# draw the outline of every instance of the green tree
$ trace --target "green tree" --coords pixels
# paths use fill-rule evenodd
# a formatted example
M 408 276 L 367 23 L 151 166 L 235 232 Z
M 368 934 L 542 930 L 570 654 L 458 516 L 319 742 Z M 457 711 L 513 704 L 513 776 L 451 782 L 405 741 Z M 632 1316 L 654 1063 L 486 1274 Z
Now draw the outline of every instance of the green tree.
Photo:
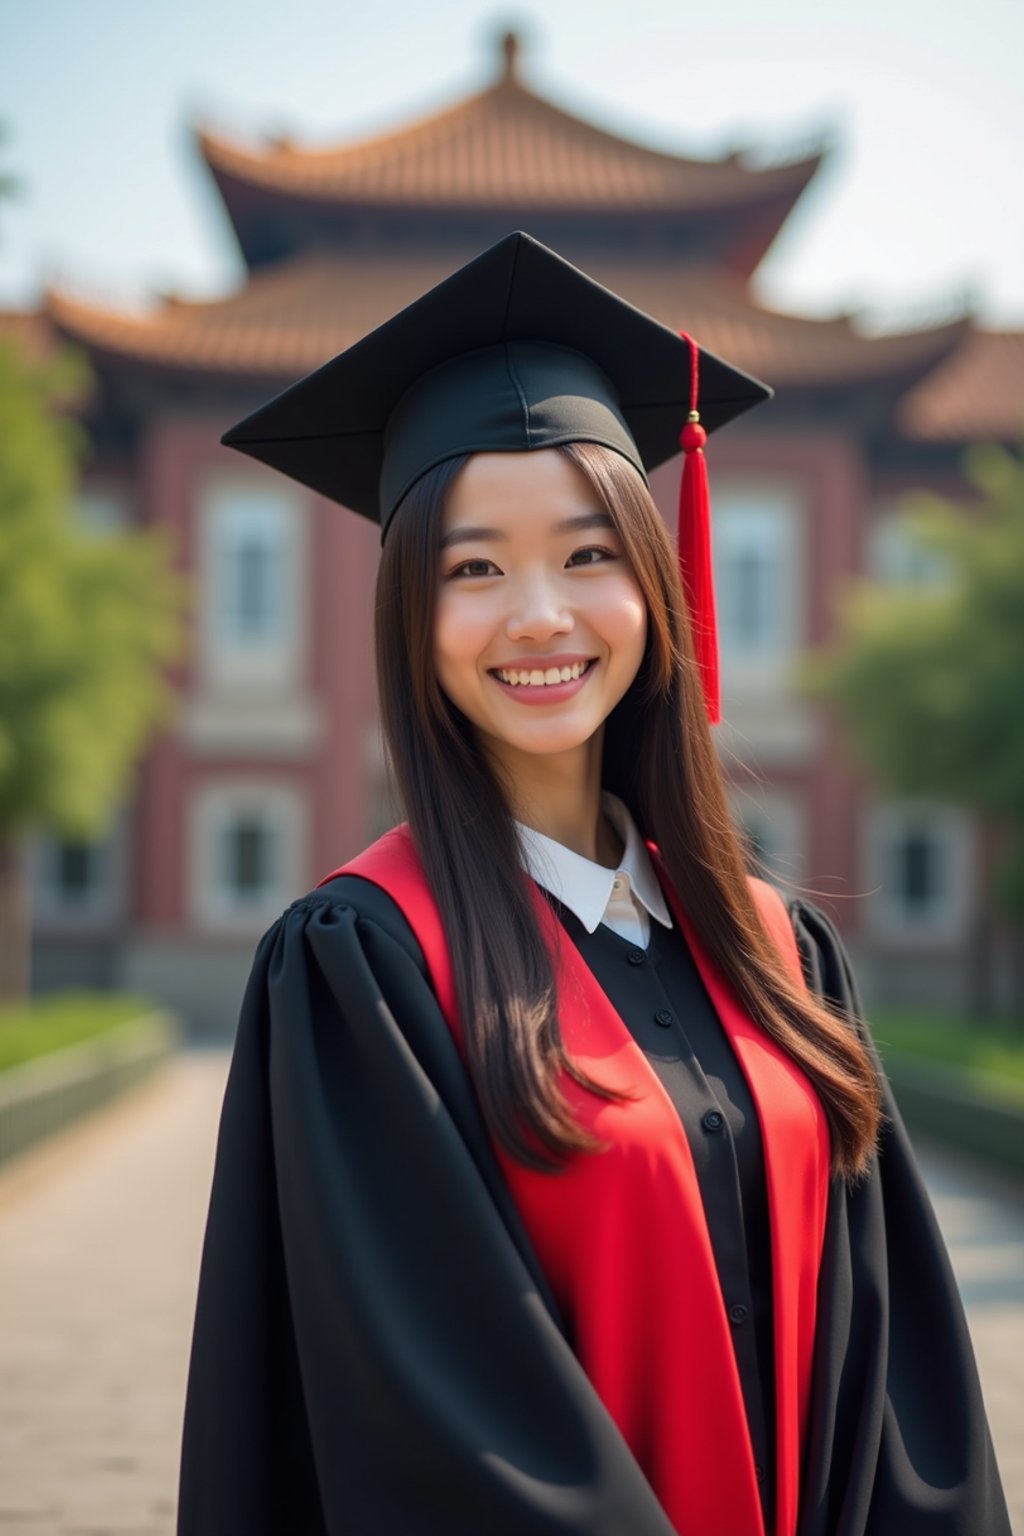
M 43 363 L 29 361 L 11 340 L 0 340 L 0 936 L 0 996 L 19 995 L 28 985 L 28 933 L 25 848 L 30 832 L 44 828 L 84 838 L 102 832 L 126 786 L 133 767 L 151 732 L 164 716 L 171 696 L 163 673 L 179 646 L 182 587 L 170 570 L 165 542 L 152 532 L 90 530 L 75 516 L 75 489 L 86 438 L 67 406 L 85 388 L 85 367 L 69 353 Z
M 857 745 L 882 782 L 897 794 L 934 796 L 979 815 L 997 851 L 987 897 L 1017 929 L 1024 927 L 1024 457 L 1003 448 L 973 448 L 964 459 L 964 472 L 977 497 L 969 510 L 924 493 L 907 499 L 905 514 L 908 539 L 922 552 L 936 557 L 942 578 L 923 585 L 860 584 L 844 602 L 841 644 L 827 657 L 810 665 L 811 688 L 835 699 L 850 722 Z M 983 983 L 986 967 L 983 955 L 975 990 Z M 975 1002 L 991 1009 L 991 993 Z

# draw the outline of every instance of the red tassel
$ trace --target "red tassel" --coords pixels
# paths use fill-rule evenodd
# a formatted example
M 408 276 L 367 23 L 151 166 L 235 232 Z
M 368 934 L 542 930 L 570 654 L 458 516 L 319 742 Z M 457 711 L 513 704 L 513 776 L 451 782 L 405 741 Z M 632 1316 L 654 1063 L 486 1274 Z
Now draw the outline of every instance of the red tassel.
M 699 423 L 698 400 L 698 348 L 686 333 L 681 333 L 691 351 L 691 382 L 689 419 L 679 435 L 684 457 L 679 503 L 678 550 L 684 592 L 687 602 L 695 649 L 702 680 L 709 723 L 716 724 L 720 721 L 720 682 L 711 538 L 710 497 L 706 460 L 703 450 L 708 434 Z

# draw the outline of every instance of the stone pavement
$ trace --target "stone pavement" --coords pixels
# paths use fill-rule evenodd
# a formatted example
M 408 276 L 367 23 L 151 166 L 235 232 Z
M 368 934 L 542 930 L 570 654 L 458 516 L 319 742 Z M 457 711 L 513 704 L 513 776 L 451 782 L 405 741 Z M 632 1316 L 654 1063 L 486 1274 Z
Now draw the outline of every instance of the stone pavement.
M 949 1250 L 965 1307 L 1015 1536 L 1024 1536 L 1024 1187 L 933 1148 L 918 1146 L 918 1156 Z
M 181 1418 L 198 1267 L 227 1054 L 186 1053 L 125 1098 L 38 1152 L 28 1154 L 0 1177 L 0 1534 L 11 1536 L 169 1536 L 173 1533 Z
M 226 1054 L 186 1053 L 153 1081 L 0 1175 L 0 1536 L 171 1536 L 173 1532 L 178 1446 L 196 1280 Z M 922 1160 L 966 1300 L 999 1457 L 1020 1536 L 1024 1531 L 1024 1191 L 930 1152 Z

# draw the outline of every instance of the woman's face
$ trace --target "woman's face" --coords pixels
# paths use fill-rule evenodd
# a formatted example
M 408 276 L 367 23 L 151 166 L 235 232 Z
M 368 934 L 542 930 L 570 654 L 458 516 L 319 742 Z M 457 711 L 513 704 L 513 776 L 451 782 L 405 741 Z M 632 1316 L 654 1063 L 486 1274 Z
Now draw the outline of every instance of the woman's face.
M 599 746 L 601 725 L 635 678 L 645 651 L 648 620 L 642 595 L 614 525 L 582 471 L 557 449 L 517 453 L 481 453 L 470 458 L 451 484 L 444 518 L 435 637 L 435 663 L 442 690 L 475 727 L 487 749 L 500 761 L 513 762 L 522 755 L 571 754 L 593 740 Z

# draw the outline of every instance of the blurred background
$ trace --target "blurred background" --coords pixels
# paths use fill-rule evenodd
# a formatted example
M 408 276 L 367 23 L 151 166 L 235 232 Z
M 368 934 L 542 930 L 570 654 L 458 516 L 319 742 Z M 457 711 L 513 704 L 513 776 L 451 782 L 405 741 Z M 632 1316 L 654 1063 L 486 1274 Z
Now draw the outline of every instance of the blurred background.
M 224 427 L 359 337 L 507 231 L 522 227 L 646 310 L 775 386 L 774 402 L 716 436 L 709 448 L 724 696 L 719 742 L 738 823 L 775 879 L 822 902 L 846 939 L 907 1116 L 937 1147 L 933 1189 L 992 1339 L 1024 1336 L 1024 567 L 1024 264 L 1022 9 L 1008 0 L 867 2 L 842 10 L 802 0 L 702 9 L 641 0 L 602 15 L 577 0 L 508 10 L 476 0 L 373 8 L 295 0 L 290 5 L 40 0 L 0 11 L 0 995 L 0 1106 L 5 1112 L 0 1210 L 26 1266 L 9 1279 L 8 1418 L 19 1490 L 0 1511 L 12 1532 L 79 1528 L 24 1448 L 66 1470 L 103 1530 L 170 1530 L 180 1390 L 223 1066 L 255 940 L 286 904 L 395 820 L 377 727 L 370 645 L 376 531 L 218 445 Z M 89 1316 L 55 1345 L 53 1272 L 91 1274 Z M 106 1319 L 148 1295 L 136 1353 L 110 1364 Z M 104 1370 L 107 1451 L 62 1454 L 93 1414 Z M 1005 1428 L 999 1446 L 1024 1506 L 1024 1443 Z M 658 504 L 674 523 L 678 461 L 655 475 Z M 139 1383 L 161 1383 L 152 1419 L 137 1411 Z M 985 1385 L 1019 1410 L 1020 1376 Z M 134 1211 L 132 1249 L 114 1212 Z M 60 1427 L 41 1406 L 64 1392 Z M 117 1098 L 103 1121 L 81 1112 Z

